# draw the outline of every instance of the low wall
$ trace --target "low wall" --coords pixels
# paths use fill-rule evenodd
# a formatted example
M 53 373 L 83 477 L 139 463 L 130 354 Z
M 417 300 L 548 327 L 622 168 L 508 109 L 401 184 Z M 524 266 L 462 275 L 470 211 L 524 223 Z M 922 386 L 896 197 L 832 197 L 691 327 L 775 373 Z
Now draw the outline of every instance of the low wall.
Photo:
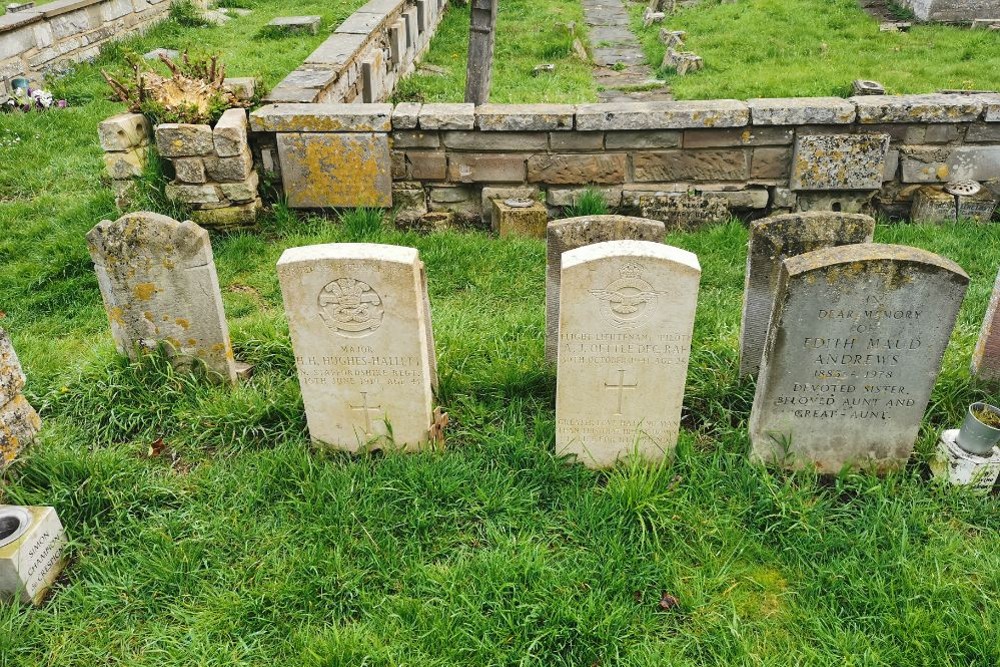
M 415 61 L 428 47 L 446 6 L 446 0 L 372 0 L 348 18 L 306 60 L 301 66 L 292 72 L 270 92 L 265 101 L 279 103 L 304 103 L 377 102 L 387 99 L 399 80 L 414 69 Z
M 52 70 L 65 69 L 69 64 L 95 58 L 104 43 L 127 33 L 142 30 L 166 16 L 170 6 L 169 0 L 58 0 L 37 7 L 0 16 L 0 78 L 9 78 L 19 75 L 34 77 Z
M 471 224 L 489 222 L 491 197 L 539 196 L 554 210 L 572 204 L 587 186 L 598 186 L 611 207 L 683 226 L 738 215 L 756 216 L 776 211 L 825 210 L 856 212 L 873 208 L 892 217 L 906 217 L 919 188 L 961 178 L 989 182 L 1000 178 L 1000 94 L 935 95 L 776 99 L 564 105 L 377 104 L 268 104 L 251 114 L 251 126 L 262 170 L 283 187 L 289 206 L 300 208 L 396 206 L 403 220 L 416 220 L 428 214 L 446 213 Z
M 911 9 L 920 20 L 967 23 L 977 19 L 1000 19 L 1000 0 L 903 0 L 902 4 Z

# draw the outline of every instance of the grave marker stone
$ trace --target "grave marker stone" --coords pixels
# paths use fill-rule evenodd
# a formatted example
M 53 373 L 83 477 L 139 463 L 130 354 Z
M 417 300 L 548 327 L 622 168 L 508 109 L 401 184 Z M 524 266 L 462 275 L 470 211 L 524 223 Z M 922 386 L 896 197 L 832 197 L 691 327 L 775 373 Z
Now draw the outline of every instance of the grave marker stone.
M 311 438 L 336 448 L 356 452 L 370 446 L 393 445 L 410 451 L 427 443 L 432 421 L 433 388 L 436 384 L 436 365 L 424 268 L 416 249 L 376 244 L 328 244 L 286 249 L 277 266 Z
M 7 332 L 0 328 L 0 470 L 7 466 L 35 436 L 42 425 L 36 412 L 21 393 L 25 384 L 25 376 Z
M 982 380 L 993 381 L 1000 381 L 1000 272 L 996 281 L 973 357 L 972 366 L 972 373 Z
M 546 333 L 545 356 L 547 362 L 555 363 L 558 349 L 558 338 L 561 268 L 562 257 L 565 252 L 591 244 L 609 241 L 628 240 L 660 242 L 665 234 L 664 222 L 633 217 L 610 215 L 597 215 L 563 219 L 548 223 L 546 232 L 547 248 L 546 287 Z
M 236 381 L 237 373 L 208 234 L 206 230 L 191 222 L 179 222 L 160 214 L 142 212 L 124 215 L 116 221 L 102 221 L 88 233 L 87 239 L 114 339 L 119 352 L 134 360 L 141 351 L 155 349 L 162 343 L 176 368 L 187 370 L 198 360 L 203 362 L 213 377 L 232 383 Z
M 740 340 L 740 375 L 756 374 L 759 366 L 783 259 L 823 248 L 860 243 L 871 243 L 876 220 L 867 215 L 817 211 L 773 216 L 751 223 L 750 228 Z
M 556 412 L 556 454 L 572 454 L 590 468 L 608 467 L 636 452 L 644 460 L 659 460 L 671 453 L 677 443 L 701 269 L 694 253 L 650 241 L 612 241 L 587 246 L 566 252 L 562 260 Z
M 969 278 L 955 262 L 923 250 L 902 246 L 878 244 L 859 244 L 819 250 L 785 259 L 768 332 L 750 423 L 753 459 L 798 468 L 814 466 L 822 473 L 836 473 L 846 466 L 887 470 L 902 467 L 910 457 Z
M 53 507 L 41 507 L 0 505 L 0 602 L 17 601 L 24 604 L 38 604 L 43 600 L 46 592 L 59 575 L 64 563 L 62 551 L 66 541 L 64 530 Z

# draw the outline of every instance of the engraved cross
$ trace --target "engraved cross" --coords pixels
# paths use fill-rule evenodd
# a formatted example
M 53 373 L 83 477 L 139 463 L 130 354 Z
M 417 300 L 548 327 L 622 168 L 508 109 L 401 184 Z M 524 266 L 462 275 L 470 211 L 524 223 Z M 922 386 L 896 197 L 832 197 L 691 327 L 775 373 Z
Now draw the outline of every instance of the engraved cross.
M 382 405 L 373 406 L 369 407 L 368 403 L 367 392 L 360 392 L 362 397 L 362 405 L 356 406 L 348 406 L 353 410 L 362 410 L 365 418 L 365 434 L 367 438 L 373 435 L 371 431 L 371 412 L 377 412 L 381 410 Z
M 617 384 L 604 383 L 604 387 L 608 389 L 618 389 L 617 406 L 617 410 L 614 414 L 618 416 L 622 415 L 622 408 L 624 389 L 629 388 L 638 388 L 638 381 L 631 384 L 625 384 L 625 369 L 619 369 L 618 371 L 619 375 Z

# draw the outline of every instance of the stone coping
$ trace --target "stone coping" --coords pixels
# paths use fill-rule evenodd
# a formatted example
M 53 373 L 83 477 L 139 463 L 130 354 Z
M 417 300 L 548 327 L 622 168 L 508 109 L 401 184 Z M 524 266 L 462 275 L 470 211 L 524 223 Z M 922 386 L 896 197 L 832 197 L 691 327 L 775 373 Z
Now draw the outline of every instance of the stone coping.
M 34 8 L 0 16 L 0 33 L 12 30 L 25 25 L 51 18 L 94 5 L 101 4 L 110 0 L 54 0 L 56 1 Z
M 624 131 L 635 130 L 736 128 L 750 126 L 829 125 L 857 123 L 861 126 L 882 124 L 1000 122 L 1000 93 L 976 93 L 972 94 L 939 94 L 837 98 L 807 98 L 736 100 L 713 100 L 562 105 L 551 104 L 513 105 L 490 104 L 481 106 L 435 103 L 403 103 L 394 108 L 387 104 L 270 104 L 251 113 L 251 128 L 259 132 L 385 132 L 392 130 L 478 130 L 485 133 L 496 131 Z

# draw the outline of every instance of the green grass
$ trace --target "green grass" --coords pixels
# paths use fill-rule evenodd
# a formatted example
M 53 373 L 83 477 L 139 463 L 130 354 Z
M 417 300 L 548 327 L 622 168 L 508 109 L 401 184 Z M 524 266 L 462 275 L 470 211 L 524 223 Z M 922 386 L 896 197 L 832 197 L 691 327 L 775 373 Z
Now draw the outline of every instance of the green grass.
M 499 4 L 490 102 L 499 103 L 572 103 L 596 101 L 597 92 L 590 65 L 572 57 L 573 36 L 567 24 L 575 23 L 575 33 L 586 43 L 582 9 L 577 0 L 505 0 Z M 417 72 L 400 82 L 393 98 L 397 101 L 462 102 L 464 98 L 469 32 L 469 9 L 450 5 L 422 62 L 443 69 L 444 73 L 422 71 L 418 66 Z M 545 63 L 555 64 L 556 71 L 532 76 L 533 67 Z
M 697 5 L 680 11 L 662 24 L 643 29 L 641 23 L 642 5 L 634 5 L 634 30 L 638 33 L 651 63 L 661 64 L 665 48 L 658 38 L 660 27 L 688 31 L 684 49 L 693 51 L 704 58 L 705 69 L 683 77 L 661 70 L 678 99 L 692 99 L 848 95 L 854 79 L 874 79 L 884 84 L 890 94 L 925 93 L 943 89 L 1000 90 L 1000 40 L 988 32 L 943 25 L 915 24 L 907 33 L 880 33 L 877 21 L 862 10 L 856 0 L 751 0 L 722 4 L 715 0 L 705 0 Z
M 49 601 L 37 610 L 0 606 L 0 666 L 365 665 L 369 666 L 520 665 L 996 665 L 1000 660 L 1000 516 L 995 499 L 925 482 L 921 465 L 884 477 L 769 473 L 748 463 L 746 426 L 754 384 L 737 376 L 737 350 L 746 232 L 737 222 L 670 236 L 668 242 L 697 253 L 704 269 L 679 450 L 670 464 L 596 473 L 558 461 L 553 454 L 555 377 L 543 364 L 545 246 L 539 241 L 464 233 L 397 233 L 370 211 L 350 212 L 341 222 L 297 215 L 279 206 L 262 220 L 259 231 L 212 238 L 236 355 L 256 365 L 254 380 L 231 390 L 176 374 L 157 356 L 131 366 L 116 355 L 83 236 L 97 221 L 118 216 L 103 176 L 95 124 L 120 108 L 104 99 L 94 68 L 84 67 L 57 85 L 74 105 L 66 111 L 0 117 L 0 165 L 20 165 L 0 170 L 0 325 L 9 330 L 29 376 L 26 392 L 45 420 L 40 440 L 1 478 L 0 503 L 54 504 L 69 531 L 71 563 Z M 310 446 L 274 266 L 284 247 L 335 241 L 374 241 L 416 246 L 427 266 L 440 371 L 439 401 L 452 415 L 446 452 L 352 457 Z M 876 240 L 917 245 L 956 259 L 973 277 L 922 431 L 918 459 L 927 456 L 940 429 L 958 425 L 969 402 L 999 398 L 996 389 L 969 383 L 968 362 L 1000 258 L 1000 243 L 993 225 L 881 226 Z M 235 75 L 261 73 L 272 82 L 298 62 L 281 50 L 268 65 L 250 42 L 234 46 Z M 204 44 L 225 35 L 165 25 L 140 45 Z M 664 591 L 678 598 L 680 607 L 663 612 L 658 603 Z M 162 437 L 165 449 L 152 457 L 149 446 Z M 102 64 L 122 67 L 114 52 Z

